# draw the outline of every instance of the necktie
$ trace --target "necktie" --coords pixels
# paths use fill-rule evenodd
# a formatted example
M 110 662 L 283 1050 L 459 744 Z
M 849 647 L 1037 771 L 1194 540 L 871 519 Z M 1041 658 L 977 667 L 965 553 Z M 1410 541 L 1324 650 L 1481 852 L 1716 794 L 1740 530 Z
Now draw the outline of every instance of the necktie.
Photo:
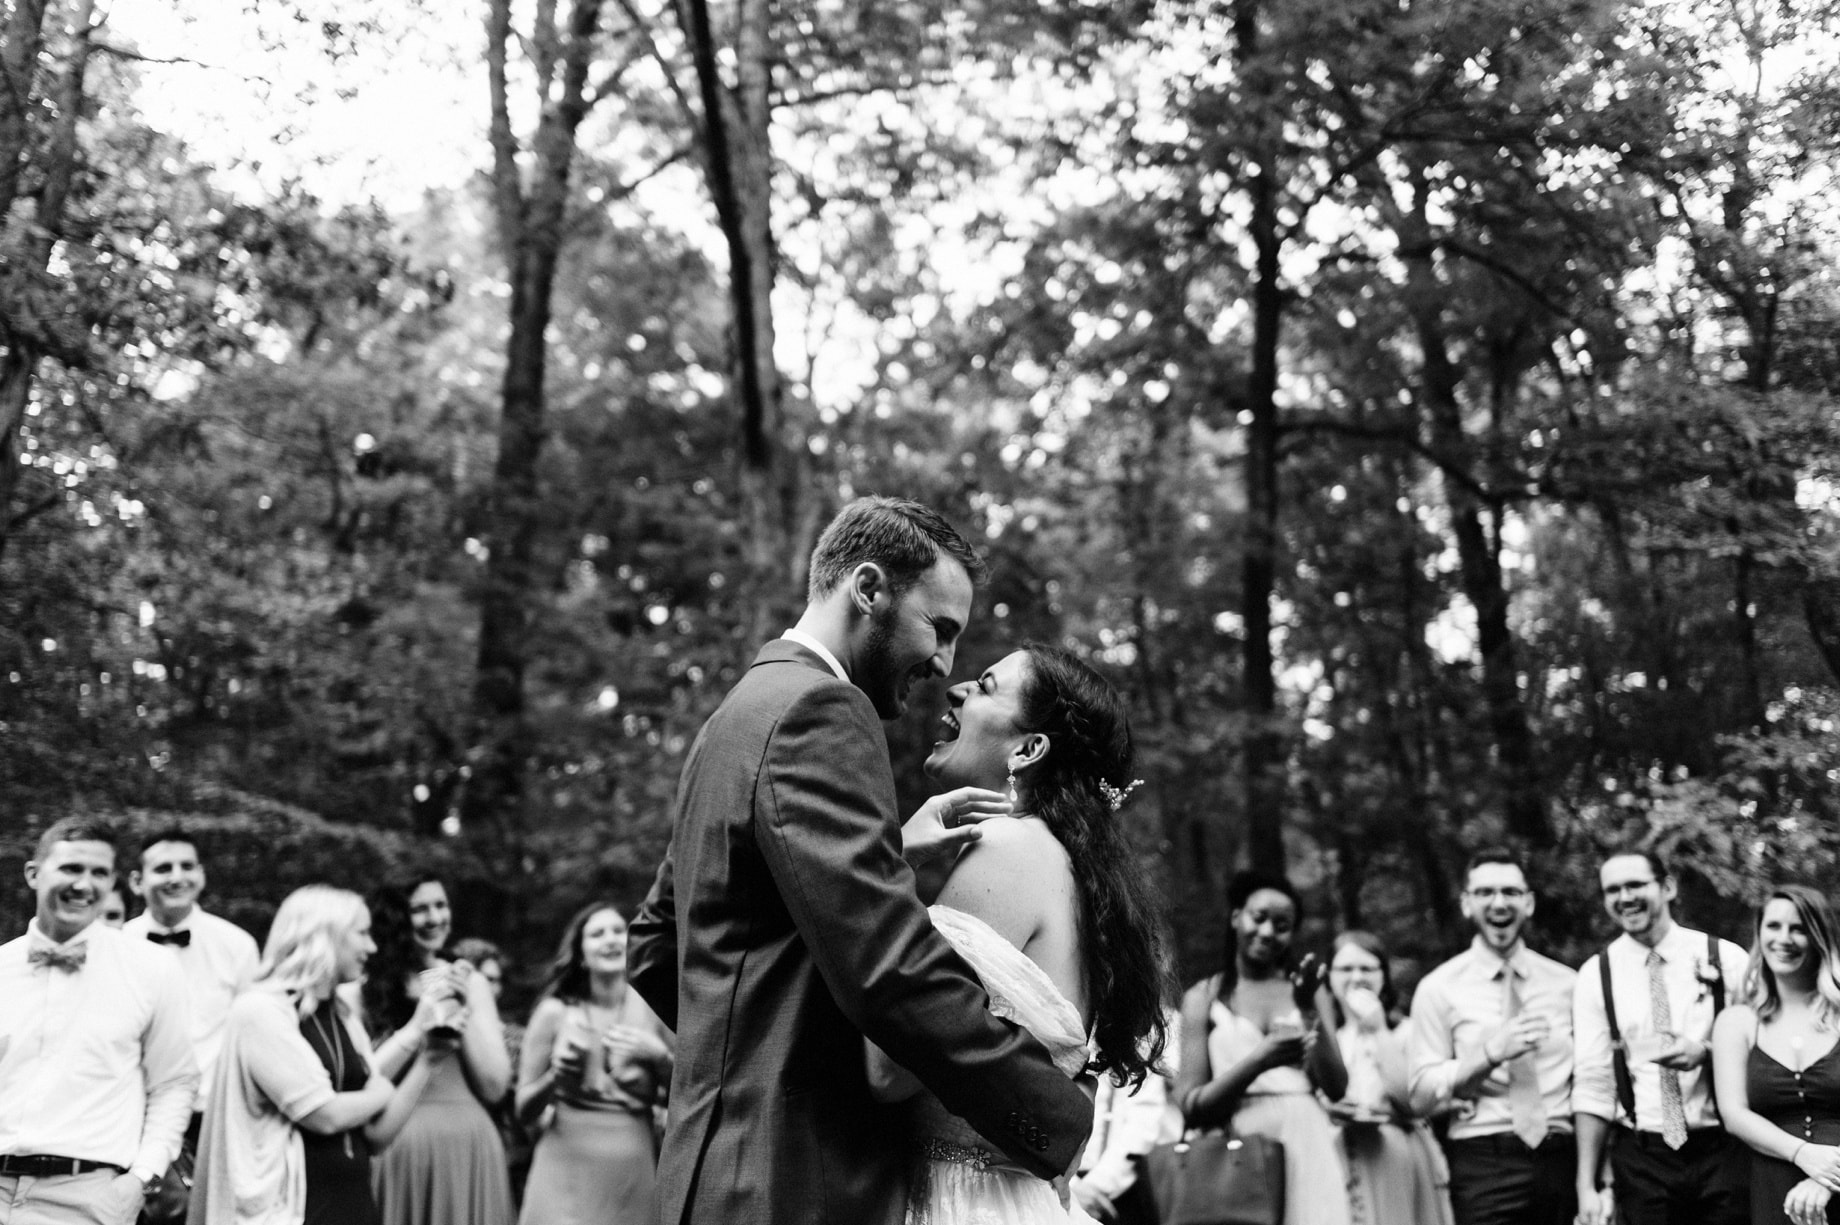
M 34 966 L 44 966 L 54 970 L 73 973 L 81 969 L 87 958 L 87 944 L 81 944 L 68 948 L 60 948 L 47 945 L 36 945 L 30 948 L 27 955 L 28 963 Z
M 1537 1148 L 1546 1136 L 1548 1123 L 1544 1100 L 1540 1092 L 1535 1062 L 1536 1052 L 1528 1051 L 1509 1061 L 1509 1100 L 1513 1130 L 1530 1148 Z M 1504 966 L 1505 992 L 1504 1015 L 1510 1021 L 1520 1013 L 1522 1006 L 1517 973 L 1511 966 Z
M 1679 1149 L 1687 1140 L 1687 1131 L 1679 1073 L 1673 1068 L 1659 1067 L 1662 1116 L 1662 1135 L 1670 1148 Z M 1671 1035 L 1671 1011 L 1662 972 L 1664 963 L 1658 951 L 1650 949 L 1646 961 L 1648 972 L 1652 1027 L 1658 1033 Z
M 147 939 L 153 943 L 181 948 L 187 948 L 191 942 L 192 932 L 189 928 L 163 932 L 150 929 L 147 934 Z

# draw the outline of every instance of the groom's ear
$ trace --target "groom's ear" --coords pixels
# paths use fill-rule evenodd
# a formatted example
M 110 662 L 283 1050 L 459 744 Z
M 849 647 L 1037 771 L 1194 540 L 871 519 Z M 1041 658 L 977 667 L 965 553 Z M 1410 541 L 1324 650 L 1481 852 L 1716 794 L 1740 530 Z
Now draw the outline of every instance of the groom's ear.
M 877 596 L 887 598 L 891 596 L 891 587 L 885 571 L 875 562 L 863 562 L 854 568 L 849 575 L 848 586 L 850 601 L 854 610 L 864 617 L 872 615 Z

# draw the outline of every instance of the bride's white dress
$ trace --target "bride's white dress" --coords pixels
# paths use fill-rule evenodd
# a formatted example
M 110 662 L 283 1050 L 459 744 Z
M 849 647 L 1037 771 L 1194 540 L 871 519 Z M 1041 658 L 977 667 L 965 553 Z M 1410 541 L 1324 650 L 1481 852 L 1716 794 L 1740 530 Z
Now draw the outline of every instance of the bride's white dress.
M 923 1092 L 909 1103 L 910 1132 L 917 1151 L 905 1220 L 908 1225 L 1056 1225 L 1091 1221 L 1078 1207 L 1064 1208 L 1055 1187 L 1010 1162 L 964 1121 L 948 1113 L 933 1095 Z M 1088 1041 L 1077 1010 L 1058 990 L 1046 973 L 981 919 L 949 907 L 934 906 L 929 909 L 935 927 L 975 971 L 989 993 L 991 1013 L 1027 1028 L 1049 1051 L 1056 1066 L 1072 1079 L 1088 1062 Z

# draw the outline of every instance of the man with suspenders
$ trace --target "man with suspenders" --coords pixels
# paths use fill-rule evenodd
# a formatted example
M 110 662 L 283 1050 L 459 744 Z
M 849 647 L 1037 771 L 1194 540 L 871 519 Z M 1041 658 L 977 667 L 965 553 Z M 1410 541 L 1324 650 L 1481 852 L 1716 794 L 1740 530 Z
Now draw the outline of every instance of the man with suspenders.
M 1713 1098 L 1709 1046 L 1713 1019 L 1743 975 L 1748 955 L 1737 945 L 1679 925 L 1670 912 L 1678 887 L 1662 859 L 1650 850 L 1611 854 L 1600 867 L 1601 896 L 1623 933 L 1581 967 L 1574 1000 L 1575 1074 L 1573 1091 L 1580 1225 L 1742 1225 L 1749 1220 L 1749 1152 L 1723 1130 Z M 1605 1183 L 1602 1166 L 1607 1145 L 1611 1178 Z

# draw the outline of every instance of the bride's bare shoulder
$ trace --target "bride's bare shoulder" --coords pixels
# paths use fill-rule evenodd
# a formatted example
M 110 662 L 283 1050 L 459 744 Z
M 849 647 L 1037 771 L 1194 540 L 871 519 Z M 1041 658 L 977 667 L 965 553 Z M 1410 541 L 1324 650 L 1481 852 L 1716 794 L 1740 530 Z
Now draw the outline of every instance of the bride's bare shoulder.
M 1063 908 L 1060 903 L 1071 886 L 1071 868 L 1064 848 L 1039 820 L 1002 818 L 981 823 L 980 838 L 959 859 L 938 898 L 939 904 L 962 910 L 984 920 L 1021 948 L 1043 923 Z

